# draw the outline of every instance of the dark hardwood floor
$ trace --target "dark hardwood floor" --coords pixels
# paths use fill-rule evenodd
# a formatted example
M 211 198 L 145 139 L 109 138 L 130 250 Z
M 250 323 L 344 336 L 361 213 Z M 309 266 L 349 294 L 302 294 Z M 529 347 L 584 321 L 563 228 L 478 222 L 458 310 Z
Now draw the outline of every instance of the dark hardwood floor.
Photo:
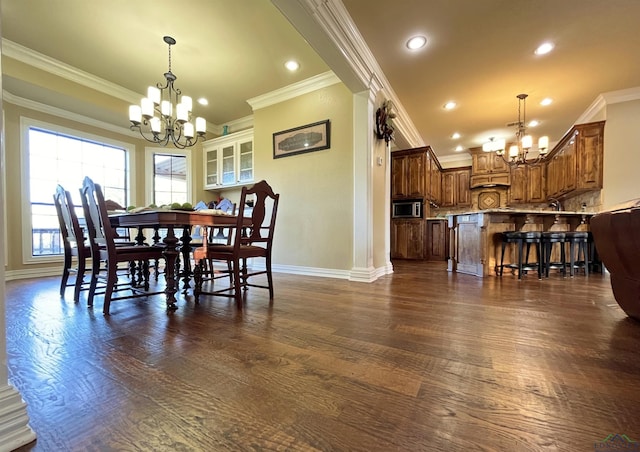
M 112 302 L 110 317 L 103 316 L 100 298 L 92 310 L 83 301 L 74 305 L 70 288 L 66 300 L 58 296 L 58 277 L 7 282 L 6 304 L 9 379 L 27 401 L 30 424 L 39 438 L 21 451 L 206 451 L 231 450 L 416 451 L 591 451 L 610 434 L 623 434 L 640 441 L 640 323 L 628 319 L 615 302 L 607 275 L 562 279 L 558 274 L 539 282 L 533 275 L 518 281 L 513 275 L 483 279 L 447 273 L 444 263 L 395 262 L 395 273 L 370 284 L 275 273 L 275 301 L 270 307 L 266 290 L 250 288 L 244 310 L 238 313 L 231 298 L 205 297 L 198 306 L 188 297 L 179 299 L 177 312 L 166 313 L 162 296 Z

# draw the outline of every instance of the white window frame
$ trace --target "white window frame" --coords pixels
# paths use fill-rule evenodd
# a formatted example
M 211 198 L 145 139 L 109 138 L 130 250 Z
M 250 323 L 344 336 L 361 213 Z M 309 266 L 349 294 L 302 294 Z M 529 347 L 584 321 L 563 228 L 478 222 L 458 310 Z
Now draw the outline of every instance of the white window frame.
M 191 149 L 184 149 L 157 147 L 145 147 L 145 173 L 148 177 L 145 177 L 145 206 L 147 206 L 153 202 L 154 196 L 154 155 L 158 154 L 180 156 L 186 156 L 186 166 L 187 170 L 186 174 L 187 194 L 187 198 L 193 202 L 192 175 L 191 158 Z
M 31 230 L 30 182 L 29 139 L 29 128 L 39 128 L 70 136 L 106 144 L 124 149 L 127 162 L 128 174 L 125 175 L 129 189 L 129 197 L 133 198 L 137 190 L 135 179 L 130 176 L 135 173 L 135 161 L 132 157 L 135 150 L 134 145 L 78 130 L 26 117 L 20 116 L 20 129 L 21 133 L 20 148 L 22 173 L 21 178 L 21 194 L 23 231 Z M 64 255 L 54 255 L 32 256 L 32 238 L 31 234 L 22 233 L 22 264 L 38 264 L 50 262 L 60 262 L 64 261 Z M 64 187 L 71 192 L 73 187 Z

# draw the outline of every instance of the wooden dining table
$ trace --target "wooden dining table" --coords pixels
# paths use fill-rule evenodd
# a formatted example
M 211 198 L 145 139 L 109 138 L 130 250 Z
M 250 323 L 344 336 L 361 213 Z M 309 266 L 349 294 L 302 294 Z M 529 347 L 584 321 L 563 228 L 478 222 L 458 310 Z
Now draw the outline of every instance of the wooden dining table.
M 182 272 L 185 276 L 185 286 L 188 286 L 189 277 L 191 230 L 193 226 L 222 227 L 234 227 L 237 222 L 237 216 L 216 212 L 187 211 L 177 210 L 146 210 L 135 213 L 118 213 L 109 215 L 113 227 L 138 229 L 138 234 L 135 238 L 136 242 L 141 245 L 146 241 L 142 231 L 146 228 L 165 231 L 163 237 L 156 237 L 154 241 L 160 240 L 166 245 L 163 253 L 166 262 L 165 267 L 166 288 L 165 289 L 167 310 L 177 310 L 176 295 L 178 291 L 176 264 L 178 255 L 182 253 L 187 272 Z M 176 234 L 176 230 L 180 231 L 180 238 Z

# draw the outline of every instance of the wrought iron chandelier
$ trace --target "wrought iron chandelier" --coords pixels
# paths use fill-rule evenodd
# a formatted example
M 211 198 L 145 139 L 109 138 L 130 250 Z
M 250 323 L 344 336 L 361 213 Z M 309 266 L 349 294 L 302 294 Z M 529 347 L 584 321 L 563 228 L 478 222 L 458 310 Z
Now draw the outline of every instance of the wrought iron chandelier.
M 489 142 L 483 144 L 483 150 L 487 152 L 494 151 L 501 156 L 504 161 L 511 166 L 515 166 L 540 162 L 548 152 L 549 140 L 547 136 L 540 137 L 538 141 L 538 155 L 534 158 L 528 158 L 533 144 L 533 138 L 526 131 L 526 102 L 527 94 L 518 94 L 518 121 L 506 125 L 516 127 L 516 142 L 509 147 L 508 155 L 505 157 L 505 139 L 495 140 L 491 137 Z
M 131 123 L 130 130 L 138 130 L 145 140 L 165 147 L 170 141 L 176 147 L 182 149 L 195 145 L 200 139 L 204 139 L 206 128 L 206 120 L 201 117 L 195 117 L 195 129 L 192 120 L 192 99 L 188 96 L 182 96 L 181 90 L 173 86 L 177 77 L 171 72 L 171 46 L 176 44 L 176 39 L 166 35 L 163 39 L 168 45 L 168 72 L 164 73 L 165 83 L 158 83 L 154 86 L 149 86 L 147 96 L 141 100 L 140 105 L 131 105 L 129 109 L 129 118 Z

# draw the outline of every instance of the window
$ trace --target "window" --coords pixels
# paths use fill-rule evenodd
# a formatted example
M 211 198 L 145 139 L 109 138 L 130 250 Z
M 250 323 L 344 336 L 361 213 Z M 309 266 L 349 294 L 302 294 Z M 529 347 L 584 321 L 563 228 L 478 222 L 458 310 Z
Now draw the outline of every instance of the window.
M 58 221 L 53 200 L 56 185 L 60 184 L 71 193 L 79 218 L 83 218 L 79 189 L 85 176 L 89 176 L 102 187 L 105 199 L 110 199 L 125 207 L 130 195 L 128 183 L 129 179 L 128 148 L 112 143 L 108 143 L 99 137 L 89 137 L 79 132 L 62 128 L 57 126 L 23 119 L 24 140 L 26 161 L 24 165 L 27 174 L 25 186 L 29 207 L 26 213 L 26 223 L 30 226 L 31 236 L 23 245 L 25 261 L 40 260 L 44 257 L 55 256 L 63 254 Z
M 147 191 L 147 204 L 154 204 L 158 206 L 176 203 L 183 204 L 187 202 L 192 203 L 190 185 L 191 185 L 190 170 L 190 156 L 189 151 L 181 151 L 172 149 L 170 153 L 164 150 L 152 149 L 148 148 L 146 153 L 147 157 L 148 174 L 153 174 L 151 181 L 151 185 Z

